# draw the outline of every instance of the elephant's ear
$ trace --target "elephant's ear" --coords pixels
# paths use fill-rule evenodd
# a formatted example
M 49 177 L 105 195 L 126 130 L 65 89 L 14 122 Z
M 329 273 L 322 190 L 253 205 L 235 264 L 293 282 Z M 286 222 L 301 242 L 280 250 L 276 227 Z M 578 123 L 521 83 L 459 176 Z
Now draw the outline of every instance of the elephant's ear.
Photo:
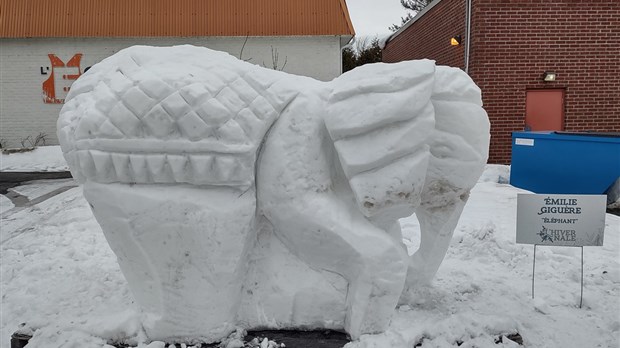
M 486 113 L 482 106 L 481 91 L 467 74 L 461 69 L 442 66 L 437 66 L 435 76 L 435 85 L 433 89 L 432 101 L 435 112 L 435 130 L 429 142 L 431 149 L 430 171 L 427 175 L 427 188 L 423 195 L 423 201 L 427 204 L 443 204 L 447 201 L 456 200 L 464 193 L 470 190 L 476 183 L 483 171 L 487 160 L 490 135 L 490 124 Z M 450 183 L 450 189 L 444 188 L 446 182 Z M 442 187 L 438 191 L 435 187 Z
M 431 99 L 434 82 L 435 65 L 433 61 L 424 60 L 389 64 L 375 64 L 359 67 L 330 82 L 332 90 L 328 103 L 325 124 L 332 140 L 345 175 L 363 214 L 370 218 L 398 218 L 410 215 L 419 203 L 421 190 L 424 184 L 429 158 L 428 138 L 434 128 L 434 111 Z

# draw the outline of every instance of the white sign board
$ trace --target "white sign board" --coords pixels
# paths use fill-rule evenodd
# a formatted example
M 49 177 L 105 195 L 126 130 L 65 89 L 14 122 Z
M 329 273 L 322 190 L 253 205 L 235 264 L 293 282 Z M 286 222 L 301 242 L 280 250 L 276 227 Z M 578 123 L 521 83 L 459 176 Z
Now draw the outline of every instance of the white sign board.
M 604 233 L 606 205 L 606 195 L 552 195 L 530 194 L 519 194 L 517 200 L 517 229 L 516 242 L 522 244 L 550 245 L 561 246 L 602 246 Z
M 534 146 L 534 139 L 516 138 L 515 141 L 515 145 L 530 146 Z

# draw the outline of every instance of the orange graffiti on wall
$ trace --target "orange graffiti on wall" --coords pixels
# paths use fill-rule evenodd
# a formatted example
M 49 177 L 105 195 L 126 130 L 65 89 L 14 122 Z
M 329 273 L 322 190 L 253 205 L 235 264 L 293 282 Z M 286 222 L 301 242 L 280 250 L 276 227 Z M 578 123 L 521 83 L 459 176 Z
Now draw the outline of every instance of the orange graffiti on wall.
M 59 104 L 63 103 L 72 83 L 82 74 L 80 64 L 83 54 L 79 53 L 73 56 L 66 64 L 54 54 L 48 54 L 52 68 L 51 73 L 48 79 L 44 81 L 42 86 L 43 92 L 43 98 L 45 103 Z

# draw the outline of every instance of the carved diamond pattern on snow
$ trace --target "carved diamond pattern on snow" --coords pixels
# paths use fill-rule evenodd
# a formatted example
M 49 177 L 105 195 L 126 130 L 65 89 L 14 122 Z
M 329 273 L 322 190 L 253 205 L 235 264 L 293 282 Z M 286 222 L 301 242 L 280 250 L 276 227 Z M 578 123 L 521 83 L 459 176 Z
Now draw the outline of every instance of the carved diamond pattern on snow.
M 245 106 L 245 102 L 240 99 L 237 92 L 233 91 L 230 87 L 225 87 L 216 95 L 216 99 L 227 109 L 228 109 L 231 114 L 235 115 Z
M 210 82 L 221 82 L 207 84 L 211 91 L 202 83 L 192 83 L 174 91 L 172 87 L 147 69 L 136 65 L 132 59 L 126 63 L 132 67 L 114 73 L 107 79 L 98 83 L 95 90 L 99 98 L 95 102 L 96 108 L 109 117 L 111 121 L 105 123 L 105 128 L 99 130 L 100 136 L 120 140 L 122 134 L 130 138 L 139 136 L 143 129 L 145 136 L 170 137 L 176 133 L 181 136 L 185 135 L 194 142 L 213 136 L 229 144 L 246 144 L 256 142 L 264 133 L 269 124 L 277 116 L 274 107 L 242 77 L 233 75 L 209 74 Z M 227 87 L 222 81 L 230 81 Z M 123 100 L 115 104 L 116 100 Z
M 175 91 L 166 83 L 159 79 L 155 78 L 151 78 L 149 79 L 145 79 L 140 81 L 139 86 L 141 90 L 154 99 L 161 100 L 165 98 L 169 95 Z
M 95 109 L 87 108 L 79 111 L 83 112 L 81 114 L 88 116 L 81 119 L 80 120 L 75 131 L 76 139 L 85 139 L 97 137 L 106 134 L 100 134 L 99 128 L 107 119 L 104 115 Z M 78 108 L 82 109 L 82 107 Z
M 112 91 L 118 95 L 120 95 L 133 86 L 133 82 L 124 75 L 119 71 L 116 71 L 108 80 L 107 76 L 103 81 L 109 86 Z
M 112 122 L 109 118 L 99 127 L 99 136 L 102 136 L 106 138 L 119 139 L 123 139 L 125 136 Z
M 190 140 L 195 141 L 200 140 L 210 135 L 212 127 L 209 127 L 195 112 L 191 111 L 180 118 L 177 122 L 182 135 L 188 137 Z
M 154 136 L 161 138 L 167 138 L 176 132 L 176 128 L 174 120 L 167 113 L 160 105 L 156 105 L 142 120 Z
M 179 90 L 180 95 L 184 98 L 189 105 L 196 105 L 202 100 L 209 98 L 213 95 L 207 90 L 203 84 L 195 83 L 184 87 Z
M 277 116 L 277 112 L 269 102 L 263 97 L 259 97 L 252 102 L 249 106 L 255 115 L 261 120 L 266 120 L 275 119 Z
M 113 93 L 109 86 L 102 82 L 99 82 L 95 88 L 94 93 L 99 97 L 95 101 L 95 107 L 104 114 L 108 114 L 114 106 L 119 99 L 117 95 Z
M 247 136 L 237 122 L 233 120 L 229 120 L 215 131 L 215 136 L 219 139 L 225 143 L 242 144 L 248 142 Z
M 190 105 L 188 105 L 186 101 L 179 93 L 180 92 L 175 92 L 167 97 L 160 102 L 162 106 L 172 117 L 179 118 L 189 112 L 191 109 Z
M 242 99 L 245 105 L 252 103 L 255 99 L 259 98 L 263 98 L 256 90 L 241 77 L 236 79 L 236 80 L 229 84 L 229 88 L 232 89 L 237 97 Z
M 209 125 L 209 126 L 218 127 L 222 125 L 233 117 L 234 115 L 230 110 L 216 99 L 211 98 L 213 99 L 209 99 L 200 105 L 195 109 L 196 113 L 201 117 L 203 121 Z
M 123 103 L 119 101 L 112 109 L 108 115 L 113 124 L 115 124 L 123 133 L 129 137 L 137 137 L 139 133 L 141 126 L 141 122 Z M 124 125 L 121 127 L 117 126 L 119 125 Z
M 229 73 L 228 76 L 223 76 L 220 72 L 219 74 L 219 69 L 214 69 L 205 74 L 205 80 L 210 82 L 204 86 L 209 91 L 210 95 L 214 96 L 218 94 L 224 86 L 225 86 L 235 78 L 236 74 L 231 76 Z
M 123 96 L 122 99 L 126 106 L 139 118 L 141 118 L 155 105 L 156 101 L 148 96 L 137 87 L 130 88 Z
M 251 139 L 259 139 L 263 134 L 267 125 L 259 119 L 249 108 L 245 108 L 239 112 L 235 118 L 235 120 L 243 130 L 246 135 Z

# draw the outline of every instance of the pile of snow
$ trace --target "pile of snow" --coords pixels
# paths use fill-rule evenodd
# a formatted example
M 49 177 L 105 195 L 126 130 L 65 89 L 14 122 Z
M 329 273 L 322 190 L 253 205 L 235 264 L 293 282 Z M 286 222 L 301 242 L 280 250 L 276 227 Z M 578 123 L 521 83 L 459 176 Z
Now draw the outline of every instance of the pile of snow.
M 608 190 L 607 193 L 608 198 L 607 202 L 608 206 L 608 209 L 620 209 L 620 176 Z
M 620 217 L 607 214 L 604 247 L 584 247 L 584 305 L 579 308 L 581 254 L 579 248 L 541 247 L 537 250 L 536 279 L 536 299 L 531 298 L 533 245 L 515 245 L 516 196 L 524 191 L 496 182 L 478 182 L 474 189 L 458 225 L 448 253 L 432 285 L 417 292 L 414 304 L 397 309 L 385 334 L 362 336 L 359 341 L 350 343 L 346 348 L 410 348 L 420 343 L 422 347 L 451 347 L 462 341 L 461 347 L 516 347 L 515 343 L 501 336 L 517 332 L 523 337 L 525 347 L 619 347 L 620 340 Z M 0 341 L 4 347 L 22 322 L 24 331 L 35 330 L 29 348 L 70 346 L 99 347 L 105 343 L 128 339 L 136 345 L 144 338 L 137 309 L 116 260 L 78 187 L 30 208 L 12 211 L 1 219 L 1 278 L 2 308 Z M 415 216 L 400 221 L 411 248 L 418 244 L 419 228 Z M 152 342 L 150 348 L 169 347 L 161 342 Z M 487 167 L 484 178 L 497 168 Z
M 45 146 L 41 147 L 38 147 L 31 151 L 18 153 L 6 154 L 4 153 L 0 154 L 0 171 L 27 172 L 47 172 L 68 171 L 69 168 L 63 156 L 60 146 Z
M 510 166 L 493 164 L 487 164 L 485 170 L 481 176 L 478 181 L 481 182 L 491 182 L 503 184 L 508 184 L 510 181 Z

